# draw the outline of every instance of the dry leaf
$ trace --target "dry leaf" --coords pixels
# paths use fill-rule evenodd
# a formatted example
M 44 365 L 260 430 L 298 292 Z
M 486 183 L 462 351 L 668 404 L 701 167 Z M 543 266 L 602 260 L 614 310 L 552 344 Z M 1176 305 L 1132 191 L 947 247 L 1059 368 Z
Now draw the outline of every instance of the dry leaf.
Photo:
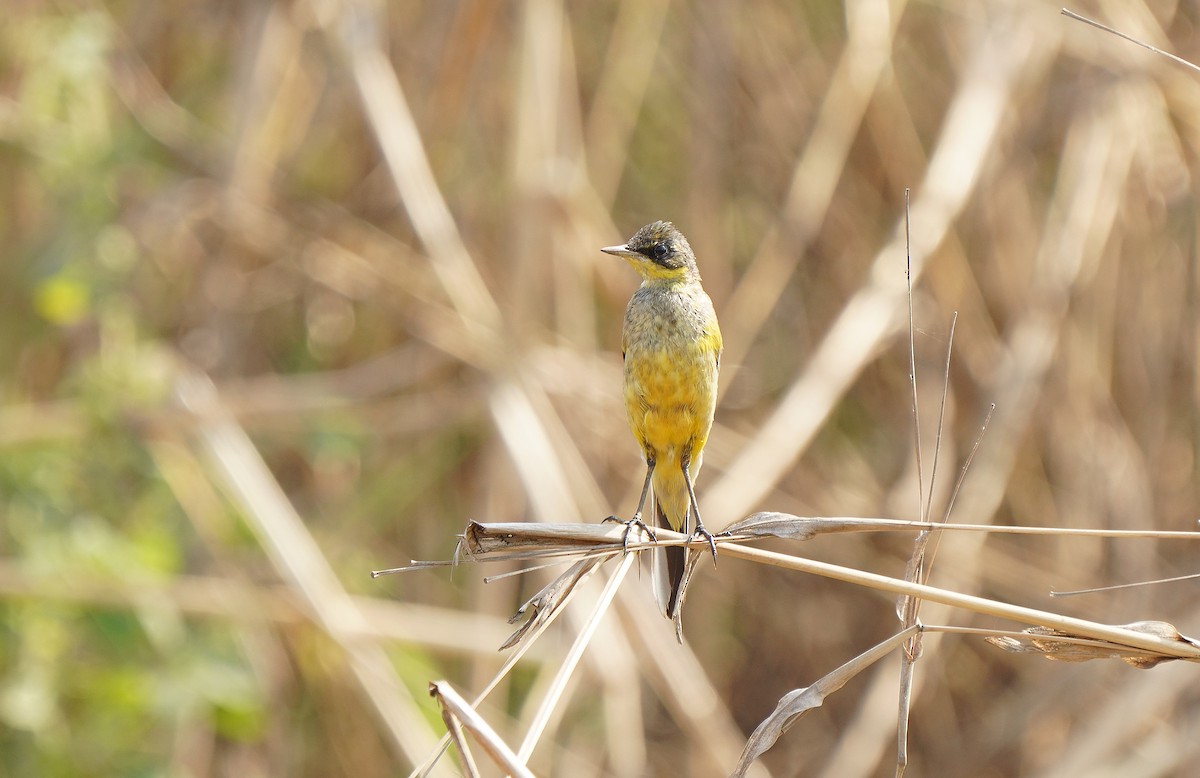
M 1045 627 L 1033 627 L 1022 631 L 1021 637 L 999 636 L 984 638 L 990 643 L 1007 651 L 1022 653 L 1038 653 L 1050 660 L 1072 662 L 1080 662 L 1098 659 L 1118 658 L 1137 669 L 1149 669 L 1163 662 L 1178 659 L 1124 646 L 1117 643 L 1082 637 L 1066 631 Z M 1140 621 L 1116 627 L 1200 647 L 1196 640 L 1182 635 L 1173 625 L 1162 621 Z
M 688 586 L 699 561 L 707 552 L 707 548 L 690 548 L 688 553 L 679 587 L 678 602 L 673 619 L 678 643 L 683 644 L 682 629 L 682 615 Z
M 552 581 L 518 609 L 514 615 L 509 619 L 509 623 L 516 623 L 532 609 L 531 617 L 503 643 L 499 650 L 503 651 L 519 643 L 524 636 L 535 626 L 548 620 L 579 583 L 589 578 L 608 557 L 607 556 L 585 558 L 577 562 Z
M 460 550 L 471 556 L 482 556 L 493 553 L 531 547 L 543 549 L 552 548 L 594 548 L 599 544 L 610 542 L 618 545 L 622 542 L 624 530 L 623 525 L 575 524 L 549 524 L 525 522 L 493 523 L 485 524 L 471 520 L 459 541 Z
M 774 711 L 757 727 L 748 740 L 737 765 L 731 774 L 731 778 L 744 776 L 752 763 L 775 744 L 779 737 L 791 727 L 801 716 L 814 708 L 821 706 L 826 697 L 839 689 L 848 681 L 918 632 L 920 628 L 914 625 L 885 640 L 829 673 L 810 686 L 791 691 L 781 698 Z
M 799 540 L 807 540 L 822 534 L 876 530 L 880 528 L 878 520 L 830 517 L 802 517 L 780 512 L 758 512 L 727 527 L 720 535 L 725 536 L 769 537 Z

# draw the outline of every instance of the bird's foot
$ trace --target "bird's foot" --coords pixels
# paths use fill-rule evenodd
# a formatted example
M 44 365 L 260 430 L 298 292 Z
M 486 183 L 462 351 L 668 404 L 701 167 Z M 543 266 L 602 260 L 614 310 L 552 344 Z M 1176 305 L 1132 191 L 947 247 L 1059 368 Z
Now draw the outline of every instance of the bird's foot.
M 702 523 L 697 522 L 697 529 L 692 537 L 701 537 L 707 540 L 715 565 L 717 561 L 717 551 L 714 536 L 706 529 Z
M 647 535 L 652 542 L 656 542 L 657 538 L 655 533 L 642 519 L 640 513 L 636 513 L 630 520 L 624 520 L 614 515 L 606 517 L 603 521 L 608 522 L 620 523 L 625 525 L 625 530 L 622 537 L 622 544 L 624 552 L 627 553 L 629 549 L 629 541 L 631 532 L 636 528 Z

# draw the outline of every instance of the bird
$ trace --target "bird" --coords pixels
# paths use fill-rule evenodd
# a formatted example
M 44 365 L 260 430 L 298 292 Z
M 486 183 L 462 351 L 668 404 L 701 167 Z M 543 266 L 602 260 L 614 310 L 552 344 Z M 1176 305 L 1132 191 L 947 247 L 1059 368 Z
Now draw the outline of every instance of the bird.
M 624 258 L 643 279 L 627 305 L 622 327 L 623 395 L 629 425 L 646 461 L 646 474 L 637 510 L 627 525 L 644 525 L 641 514 L 652 485 L 656 525 L 687 533 L 694 517 L 694 534 L 707 540 L 715 562 L 717 545 L 702 522 L 695 495 L 694 480 L 700 470 L 715 411 L 722 338 L 713 304 L 703 288 L 694 253 L 685 236 L 670 221 L 656 221 L 642 227 L 623 245 L 601 248 L 602 252 Z M 669 590 L 664 614 L 673 620 L 679 610 L 686 555 L 685 547 L 671 546 L 665 549 Z

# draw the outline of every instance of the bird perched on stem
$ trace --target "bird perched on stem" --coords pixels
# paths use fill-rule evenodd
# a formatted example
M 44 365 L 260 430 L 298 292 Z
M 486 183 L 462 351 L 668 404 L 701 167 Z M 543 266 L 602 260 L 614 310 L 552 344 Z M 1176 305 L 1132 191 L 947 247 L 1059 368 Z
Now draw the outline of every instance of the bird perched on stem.
M 694 517 L 694 533 L 707 539 L 715 561 L 717 545 L 703 524 L 695 497 L 694 480 L 702 465 L 703 453 L 714 417 L 722 339 L 712 302 L 703 289 L 693 250 L 682 233 L 671 222 L 657 221 L 640 228 L 625 245 L 602 248 L 603 252 L 624 258 L 644 280 L 628 304 L 623 323 L 624 399 L 630 427 L 645 456 L 647 472 L 636 512 L 628 524 L 642 525 L 642 509 L 652 485 L 657 525 L 688 533 Z M 666 616 L 673 619 L 678 611 L 686 558 L 686 548 L 675 546 L 665 548 L 670 592 L 666 604 Z

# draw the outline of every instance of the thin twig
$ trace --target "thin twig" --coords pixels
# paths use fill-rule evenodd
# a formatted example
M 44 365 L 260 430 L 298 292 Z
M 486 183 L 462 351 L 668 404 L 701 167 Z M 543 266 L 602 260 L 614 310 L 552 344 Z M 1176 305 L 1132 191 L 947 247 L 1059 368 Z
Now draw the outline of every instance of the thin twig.
M 1060 13 L 1075 20 L 1080 21 L 1129 41 L 1150 51 L 1165 57 L 1196 72 L 1200 72 L 1200 67 L 1178 56 L 1165 51 L 1122 32 L 1069 10 L 1064 7 Z
M 516 755 L 469 703 L 457 693 L 447 681 L 436 681 L 430 684 L 430 694 L 436 698 L 441 706 L 450 710 L 466 730 L 472 734 L 497 764 L 507 770 L 509 774 L 518 778 L 536 778 L 522 759 Z
M 1180 576 L 1127 583 L 1069 591 L 1049 591 L 1050 597 L 1065 597 L 1135 588 L 1145 586 L 1193 580 L 1200 578 L 1200 574 L 1190 574 Z
M 603 616 L 630 568 L 637 558 L 636 554 L 626 554 L 604 588 L 587 622 L 580 630 L 570 650 L 564 658 L 560 667 L 531 723 L 524 739 L 517 752 L 519 758 L 525 761 L 529 759 L 549 719 L 566 688 L 568 682 L 588 646 Z
M 972 448 L 960 470 L 959 476 L 946 507 L 942 523 L 946 523 L 959 494 L 970 466 L 980 446 L 996 407 L 992 402 L 987 413 Z
M 1054 628 L 1076 635 L 1089 637 L 1192 661 L 1200 661 L 1200 649 L 1113 626 L 988 599 L 823 562 L 735 544 L 722 545 L 722 553 L 728 556 L 822 576 L 897 594 L 905 594 L 983 614 L 1027 624 Z
M 915 352 L 915 323 L 912 284 L 912 263 L 910 221 L 910 189 L 906 187 L 904 193 L 905 208 L 904 219 L 906 263 L 905 269 L 907 289 L 908 316 L 909 375 L 912 398 L 913 427 L 917 475 L 918 507 L 918 515 L 923 522 L 928 520 L 928 510 L 923 501 L 924 486 L 922 453 Z
M 936 427 L 935 446 L 926 502 L 926 514 L 922 518 L 927 521 L 931 512 L 937 471 L 944 431 L 946 405 L 949 391 L 949 380 L 953 348 L 954 336 L 957 319 L 957 312 L 953 312 L 949 329 L 943 375 L 943 387 L 940 401 L 938 421 Z

